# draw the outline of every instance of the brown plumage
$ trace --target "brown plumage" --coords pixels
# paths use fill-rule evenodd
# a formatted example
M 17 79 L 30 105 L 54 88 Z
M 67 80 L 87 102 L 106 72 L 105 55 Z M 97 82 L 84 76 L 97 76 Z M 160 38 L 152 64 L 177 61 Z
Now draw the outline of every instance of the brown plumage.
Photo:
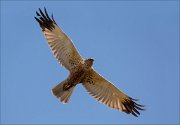
M 67 79 L 60 83 L 52 89 L 52 93 L 59 99 L 64 103 L 68 102 L 76 85 L 82 83 L 83 86 L 89 93 L 91 95 L 98 101 L 110 107 L 126 113 L 129 114 L 136 116 L 140 115 L 139 111 L 137 110 L 144 110 L 142 105 L 137 104 L 136 102 L 137 100 L 130 97 L 123 93 L 110 82 L 108 81 L 100 75 L 92 68 L 93 62 L 94 60 L 90 58 L 88 59 L 83 59 L 78 52 L 72 42 L 68 37 L 57 24 L 54 19 L 52 14 L 51 19 L 49 16 L 45 8 L 44 10 L 45 14 L 43 13 L 41 9 L 39 9 L 39 12 L 36 12 L 37 16 L 35 18 L 39 24 L 45 37 L 47 40 L 49 46 L 54 54 L 56 58 L 59 62 L 61 64 L 68 70 L 69 70 L 70 74 Z

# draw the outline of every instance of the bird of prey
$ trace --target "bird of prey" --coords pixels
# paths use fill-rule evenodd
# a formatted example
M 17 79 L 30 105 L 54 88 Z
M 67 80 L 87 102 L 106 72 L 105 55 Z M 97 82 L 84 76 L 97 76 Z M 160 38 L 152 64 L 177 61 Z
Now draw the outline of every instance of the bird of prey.
M 54 19 L 52 14 L 50 18 L 47 12 L 45 7 L 43 13 L 41 9 L 39 9 L 39 12 L 36 11 L 37 16 L 35 18 L 36 20 L 39 24 L 46 39 L 48 44 L 52 51 L 54 55 L 61 65 L 65 67 L 69 72 L 70 73 L 68 77 L 68 78 L 61 82 L 56 86 L 52 89 L 52 92 L 61 102 L 66 103 L 69 101 L 70 97 L 76 86 L 76 85 L 81 83 L 91 96 L 92 96 L 98 101 L 110 107 L 126 113 L 131 114 L 137 117 L 140 114 L 138 110 L 144 110 L 142 105 L 136 103 L 137 99 L 134 99 L 125 94 L 121 91 L 113 84 L 109 81 L 104 78 L 99 74 L 98 74 L 92 66 L 94 61 L 94 59 L 90 58 L 86 59 L 82 58 L 72 42 L 68 37 L 57 24 Z

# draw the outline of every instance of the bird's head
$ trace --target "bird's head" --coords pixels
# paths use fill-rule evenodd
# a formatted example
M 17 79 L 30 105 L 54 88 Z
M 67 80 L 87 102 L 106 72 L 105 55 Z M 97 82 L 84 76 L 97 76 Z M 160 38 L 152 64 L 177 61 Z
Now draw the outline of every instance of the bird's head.
M 93 65 L 94 59 L 90 58 L 89 58 L 85 60 L 85 64 L 89 67 L 91 67 Z

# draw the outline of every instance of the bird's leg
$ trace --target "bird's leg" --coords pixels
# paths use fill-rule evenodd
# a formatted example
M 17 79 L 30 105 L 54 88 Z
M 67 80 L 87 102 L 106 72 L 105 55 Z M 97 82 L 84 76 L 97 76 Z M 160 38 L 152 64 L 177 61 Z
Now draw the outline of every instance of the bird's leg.
M 65 91 L 68 90 L 72 87 L 76 85 L 69 83 L 65 83 L 63 87 L 64 92 Z
M 63 87 L 63 89 L 64 91 L 69 89 L 71 85 L 72 84 L 66 83 L 65 83 Z

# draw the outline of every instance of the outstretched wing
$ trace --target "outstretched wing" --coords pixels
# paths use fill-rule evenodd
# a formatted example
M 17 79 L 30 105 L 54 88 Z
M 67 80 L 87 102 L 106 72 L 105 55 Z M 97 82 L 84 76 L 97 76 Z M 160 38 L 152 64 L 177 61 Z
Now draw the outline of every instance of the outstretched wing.
M 92 69 L 88 74 L 83 82 L 83 85 L 85 88 L 89 93 L 91 95 L 98 101 L 101 102 L 106 105 L 112 108 L 114 108 L 121 111 L 128 113 L 126 114 L 130 114 L 130 113 L 137 117 L 140 114 L 138 110 L 145 110 L 141 108 L 143 107 L 143 106 L 136 103 L 137 100 L 130 97 L 126 95 L 117 88 L 111 83 L 105 79 L 97 73 Z
M 39 14 L 36 10 L 37 17 L 35 17 L 35 18 L 39 24 L 42 29 L 43 34 L 44 32 L 45 37 L 47 40 L 48 44 L 50 47 L 56 58 L 59 62 L 61 64 L 67 69 L 70 71 L 71 71 L 73 67 L 77 65 L 79 63 L 83 61 L 83 60 L 78 52 L 72 42 L 68 37 L 56 23 L 53 17 L 53 15 L 52 15 L 51 19 L 47 13 L 46 9 L 44 7 L 45 15 L 39 8 Z

